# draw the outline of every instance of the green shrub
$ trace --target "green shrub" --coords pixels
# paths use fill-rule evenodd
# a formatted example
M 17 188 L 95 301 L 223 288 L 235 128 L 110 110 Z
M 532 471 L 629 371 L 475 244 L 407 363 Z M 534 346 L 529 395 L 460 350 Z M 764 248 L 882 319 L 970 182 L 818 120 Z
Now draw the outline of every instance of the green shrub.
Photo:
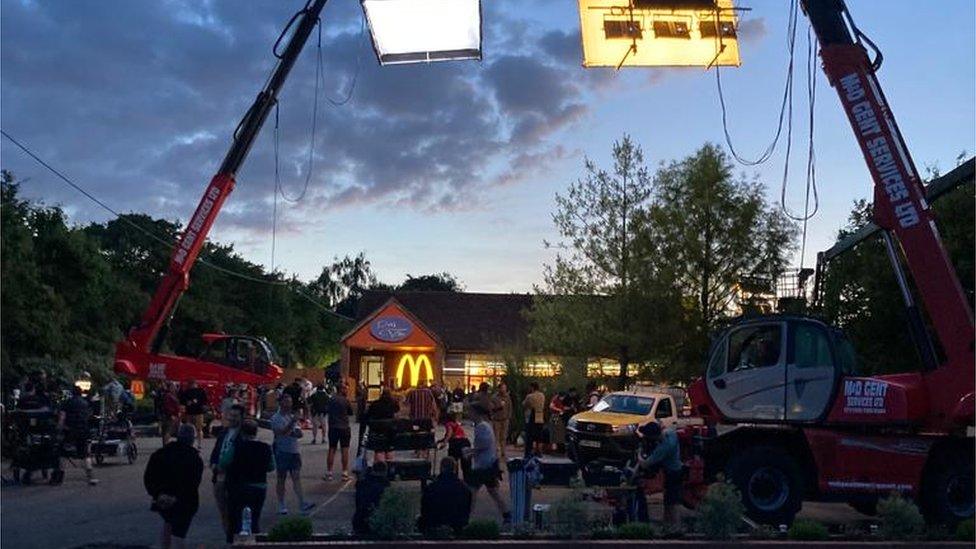
M 560 537 L 577 538 L 589 531 L 589 517 L 584 503 L 576 492 L 559 500 L 552 504 L 550 508 L 550 525 L 554 534 Z
M 729 540 L 737 531 L 742 521 L 744 510 L 740 494 L 736 487 L 721 480 L 710 485 L 699 507 L 699 515 L 697 521 L 697 528 L 707 539 L 716 540 Z
M 769 525 L 761 524 L 749 531 L 749 538 L 756 540 L 770 540 L 780 538 L 779 530 Z
M 393 487 L 388 487 L 384 492 L 379 504 L 374 510 L 369 519 L 370 531 L 374 537 L 387 540 L 401 538 L 408 536 L 414 532 L 417 503 L 414 496 L 401 488 Z
M 536 536 L 535 526 L 529 521 L 523 521 L 513 525 L 512 534 L 513 538 L 518 539 L 530 539 Z
M 956 539 L 960 541 L 974 541 L 976 538 L 976 527 L 974 527 L 974 519 L 969 519 L 959 523 L 956 529 L 955 534 Z
M 449 526 L 445 525 L 441 525 L 424 533 L 426 538 L 434 540 L 449 540 L 454 538 L 454 530 Z
M 924 532 L 925 526 L 924 518 L 915 504 L 896 493 L 879 501 L 878 506 L 878 517 L 880 521 L 879 533 L 883 538 L 891 540 L 904 540 L 917 538 Z
M 472 520 L 461 530 L 461 536 L 466 539 L 483 540 L 494 540 L 499 538 L 500 532 L 499 524 L 493 520 L 488 519 L 486 520 Z
M 820 541 L 828 539 L 828 530 L 824 525 L 816 521 L 809 519 L 798 519 L 793 522 L 788 531 L 789 538 L 793 540 L 808 541 Z
M 291 542 L 306 541 L 311 539 L 313 530 L 312 521 L 306 517 L 286 517 L 278 521 L 271 529 L 268 534 L 268 541 L 275 542 Z
M 616 531 L 611 527 L 606 526 L 602 526 L 595 529 L 591 532 L 591 539 L 596 540 L 607 540 L 616 538 Z
M 649 523 L 641 522 L 628 522 L 616 528 L 616 537 L 619 539 L 628 539 L 632 540 L 643 539 L 651 539 L 655 537 L 655 531 Z

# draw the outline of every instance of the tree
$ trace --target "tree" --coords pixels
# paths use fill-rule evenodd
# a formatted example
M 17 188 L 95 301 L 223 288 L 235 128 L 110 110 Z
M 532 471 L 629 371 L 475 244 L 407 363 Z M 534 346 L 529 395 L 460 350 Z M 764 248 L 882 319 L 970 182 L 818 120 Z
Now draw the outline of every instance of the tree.
M 584 161 L 585 176 L 571 184 L 565 195 L 557 194 L 553 219 L 562 241 L 545 246 L 557 249 L 555 263 L 544 267 L 544 280 L 529 316 L 532 325 L 530 337 L 534 345 L 546 351 L 558 350 L 559 354 L 577 356 L 617 356 L 621 367 L 620 376 L 622 385 L 626 383 L 629 364 L 634 357 L 644 358 L 649 350 L 649 341 L 654 333 L 645 325 L 639 325 L 640 313 L 653 307 L 637 289 L 647 289 L 640 277 L 647 274 L 647 266 L 634 264 L 642 259 L 635 253 L 640 227 L 634 221 L 649 205 L 652 189 L 642 150 L 627 134 L 612 146 L 614 162 L 611 172 L 601 169 L 590 159 Z
M 407 274 L 407 279 L 395 289 L 398 291 L 408 291 L 421 292 L 428 291 L 459 292 L 464 290 L 463 286 L 455 276 L 447 272 L 438 273 L 414 277 L 413 275 Z
M 922 366 L 917 351 L 908 333 L 907 315 L 902 297 L 880 235 L 876 235 L 829 262 L 823 282 L 822 314 L 833 323 L 843 328 L 857 350 L 861 372 L 866 375 L 915 371 Z M 932 204 L 935 219 L 947 250 L 972 307 L 974 283 L 974 222 L 973 202 L 976 191 L 972 182 L 951 191 Z M 843 239 L 872 220 L 872 204 L 860 199 L 854 205 L 847 225 L 839 231 L 838 239 Z M 925 304 L 915 295 L 925 314 Z
M 312 284 L 313 291 L 330 306 L 340 314 L 351 317 L 355 314 L 356 305 L 366 290 L 380 287 L 369 260 L 365 256 L 365 252 L 361 252 L 354 257 L 346 256 L 341 259 L 334 258 L 332 265 L 324 266 L 320 275 Z
M 659 266 L 658 278 L 670 281 L 682 296 L 686 312 L 684 336 L 675 340 L 671 361 L 676 377 L 687 378 L 698 372 L 698 363 L 707 350 L 709 332 L 723 319 L 738 313 L 736 299 L 743 279 L 758 277 L 774 281 L 785 269 L 790 252 L 795 249 L 796 228 L 782 212 L 766 202 L 763 185 L 755 180 L 747 181 L 733 176 L 733 166 L 724 152 L 714 145 L 706 144 L 690 157 L 662 166 L 654 176 L 654 202 L 638 220 L 642 256 Z

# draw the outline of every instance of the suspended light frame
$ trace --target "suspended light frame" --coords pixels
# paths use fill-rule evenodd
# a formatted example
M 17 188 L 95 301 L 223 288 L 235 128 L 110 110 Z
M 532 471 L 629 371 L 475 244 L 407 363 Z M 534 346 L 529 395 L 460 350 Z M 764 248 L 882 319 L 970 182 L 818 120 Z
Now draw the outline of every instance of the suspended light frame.
M 409 64 L 461 60 L 482 60 L 482 13 L 480 0 L 361 0 L 377 59 L 381 65 Z

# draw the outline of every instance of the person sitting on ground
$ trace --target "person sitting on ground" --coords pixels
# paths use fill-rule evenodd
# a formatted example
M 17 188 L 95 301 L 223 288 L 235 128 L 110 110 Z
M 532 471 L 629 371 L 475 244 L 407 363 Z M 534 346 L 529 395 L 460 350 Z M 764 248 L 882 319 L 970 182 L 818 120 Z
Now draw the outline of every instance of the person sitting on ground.
M 352 521 L 353 532 L 362 536 L 370 534 L 369 519 L 376 507 L 378 506 L 384 492 L 389 485 L 387 463 L 380 461 L 373 464 L 371 468 L 361 475 L 356 482 L 355 495 L 355 509 Z
M 188 530 L 199 505 L 198 489 L 201 481 L 204 466 L 198 452 L 193 446 L 196 436 L 196 428 L 191 424 L 180 425 L 175 441 L 169 443 L 151 455 L 144 474 L 144 487 L 153 500 L 151 509 L 160 514 L 164 521 L 161 536 L 161 546 L 166 549 L 172 546 L 179 548 L 183 547 Z
M 250 532 L 260 533 L 260 519 L 267 490 L 267 474 L 276 469 L 273 454 L 270 445 L 256 439 L 258 426 L 255 421 L 250 419 L 243 422 L 240 429 L 240 439 L 236 446 L 230 463 L 227 467 L 226 479 L 227 501 L 230 526 L 227 536 L 227 543 L 233 543 L 233 534 L 242 531 L 242 514 L 245 507 L 250 508 L 251 514 Z
M 421 514 L 418 520 L 418 529 L 426 535 L 440 526 L 449 526 L 456 534 L 468 524 L 471 512 L 472 496 L 471 491 L 458 477 L 458 465 L 455 459 L 449 456 L 442 458 L 440 465 L 440 472 L 437 478 L 423 490 L 421 501 Z

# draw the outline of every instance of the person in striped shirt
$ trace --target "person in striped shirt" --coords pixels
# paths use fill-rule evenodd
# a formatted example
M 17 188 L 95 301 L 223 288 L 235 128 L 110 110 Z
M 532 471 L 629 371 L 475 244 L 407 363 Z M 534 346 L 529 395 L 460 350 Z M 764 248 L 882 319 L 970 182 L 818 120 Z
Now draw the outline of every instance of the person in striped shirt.
M 433 393 L 428 386 L 422 385 L 411 390 L 406 397 L 406 403 L 409 408 L 409 412 L 411 420 L 420 420 L 429 419 L 432 423 L 432 425 L 436 425 L 439 411 Z M 416 451 L 417 456 L 426 459 L 429 457 L 429 449 Z

